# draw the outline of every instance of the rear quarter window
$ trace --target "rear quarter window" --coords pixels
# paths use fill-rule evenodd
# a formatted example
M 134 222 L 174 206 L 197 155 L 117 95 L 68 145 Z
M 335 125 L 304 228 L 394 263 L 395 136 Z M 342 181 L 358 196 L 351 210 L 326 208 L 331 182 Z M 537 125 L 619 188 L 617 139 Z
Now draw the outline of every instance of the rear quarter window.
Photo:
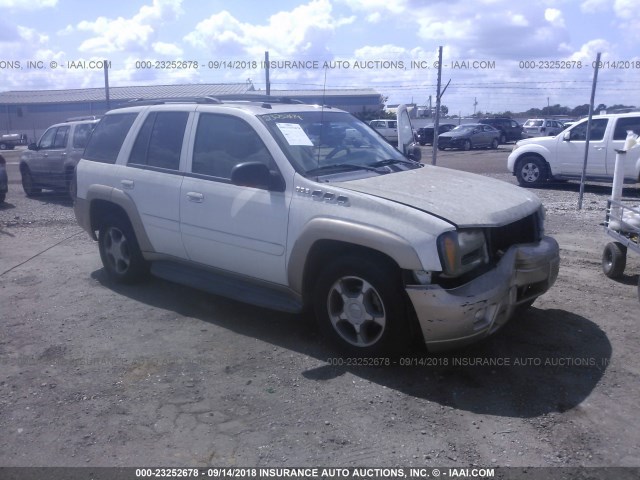
M 636 116 L 638 117 L 620 118 L 617 120 L 614 132 L 614 140 L 626 140 L 627 135 L 627 131 L 631 130 L 636 134 L 640 134 L 640 116 Z
M 84 152 L 83 158 L 94 161 L 104 163 L 115 163 L 125 138 L 138 113 L 123 113 L 121 114 L 114 114 L 105 116 L 97 125 Z

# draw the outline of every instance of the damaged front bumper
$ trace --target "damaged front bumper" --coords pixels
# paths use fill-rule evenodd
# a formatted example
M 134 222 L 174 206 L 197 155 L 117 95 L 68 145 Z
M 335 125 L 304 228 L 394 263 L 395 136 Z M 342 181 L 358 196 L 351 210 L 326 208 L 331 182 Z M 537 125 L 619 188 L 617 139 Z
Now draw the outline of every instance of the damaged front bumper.
M 494 269 L 459 287 L 446 289 L 438 285 L 412 285 L 405 287 L 416 312 L 425 342 L 430 351 L 435 352 L 456 348 L 472 343 L 493 333 L 503 326 L 512 316 L 517 306 L 533 300 L 547 291 L 556 280 L 559 268 L 559 246 L 552 237 L 544 237 L 537 243 L 515 245 L 509 248 Z

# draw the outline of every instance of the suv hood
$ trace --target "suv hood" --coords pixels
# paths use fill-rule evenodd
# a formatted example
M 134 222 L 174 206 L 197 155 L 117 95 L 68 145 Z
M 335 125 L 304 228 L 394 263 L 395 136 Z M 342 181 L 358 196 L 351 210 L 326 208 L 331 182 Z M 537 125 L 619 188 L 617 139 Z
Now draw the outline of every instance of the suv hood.
M 536 195 L 526 190 L 502 181 L 452 169 L 430 166 L 422 168 L 339 183 L 342 188 L 375 196 L 422 210 L 445 220 L 459 227 L 482 227 L 506 225 L 533 213 L 540 207 L 541 203 Z

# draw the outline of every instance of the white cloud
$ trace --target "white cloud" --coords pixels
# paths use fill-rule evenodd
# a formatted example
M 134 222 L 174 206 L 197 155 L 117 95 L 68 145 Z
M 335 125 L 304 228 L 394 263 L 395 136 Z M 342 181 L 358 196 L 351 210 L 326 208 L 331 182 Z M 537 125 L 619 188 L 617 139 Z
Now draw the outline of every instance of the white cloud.
M 584 13 L 596 13 L 608 10 L 611 4 L 610 0 L 585 0 L 580 6 L 580 10 Z
M 18 9 L 25 10 L 36 10 L 46 8 L 54 7 L 58 4 L 58 0 L 0 0 L 0 8 Z
M 182 56 L 183 52 L 181 48 L 174 44 L 162 42 L 156 42 L 152 44 L 153 50 L 160 55 L 178 57 Z
M 259 59 L 267 49 L 273 57 L 297 57 L 315 55 L 328 55 L 326 44 L 337 28 L 352 23 L 355 17 L 333 18 L 331 3 L 327 0 L 312 0 L 307 4 L 301 5 L 290 11 L 283 11 L 270 16 L 266 25 L 259 25 L 241 22 L 227 11 L 220 12 L 199 23 L 194 31 L 185 36 L 185 41 L 197 48 L 202 48 L 229 57 L 249 55 Z
M 82 21 L 77 26 L 77 30 L 90 32 L 97 35 L 81 43 L 78 51 L 87 52 L 106 53 L 120 51 L 146 51 L 152 48 L 153 41 L 157 36 L 158 28 L 178 18 L 182 12 L 181 4 L 183 0 L 153 0 L 153 4 L 141 7 L 137 14 L 130 18 L 119 17 L 115 19 L 99 17 L 94 21 Z
M 553 8 L 547 8 L 544 13 L 545 19 L 552 25 L 556 27 L 564 27 L 565 25 L 564 19 L 561 11 L 557 9 Z

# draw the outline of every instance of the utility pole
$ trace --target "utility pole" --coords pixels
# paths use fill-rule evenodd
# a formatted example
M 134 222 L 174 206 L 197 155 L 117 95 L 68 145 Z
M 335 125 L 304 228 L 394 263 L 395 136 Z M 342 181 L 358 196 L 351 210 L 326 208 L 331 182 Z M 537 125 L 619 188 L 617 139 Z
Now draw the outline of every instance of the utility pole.
M 265 50 L 265 74 L 266 80 L 265 78 L 266 84 L 266 95 L 270 97 L 270 83 L 269 72 L 270 74 L 269 65 L 269 52 Z
M 436 165 L 436 161 L 438 146 L 438 140 L 439 118 L 440 114 L 441 94 L 441 85 L 442 63 L 442 51 L 444 47 L 440 46 L 438 52 L 438 74 L 437 81 L 436 104 L 436 109 L 434 121 L 434 126 L 432 148 L 432 165 Z
M 596 63 L 592 85 L 592 90 L 590 100 L 585 146 L 583 166 L 581 177 L 578 205 L 578 210 L 582 209 L 584 191 L 588 158 L 588 153 L 591 134 L 591 128 L 594 105 L 595 94 L 599 67 L 601 56 L 601 52 L 597 52 Z
M 109 64 L 107 60 L 104 60 L 104 65 L 103 63 L 104 71 L 105 95 L 107 110 L 111 110 L 110 103 L 110 94 L 109 87 L 108 70 L 108 66 Z
M 474 101 L 473 105 L 474 109 L 474 118 L 476 115 L 476 107 L 478 104 L 477 99 L 478 98 L 474 97 Z

